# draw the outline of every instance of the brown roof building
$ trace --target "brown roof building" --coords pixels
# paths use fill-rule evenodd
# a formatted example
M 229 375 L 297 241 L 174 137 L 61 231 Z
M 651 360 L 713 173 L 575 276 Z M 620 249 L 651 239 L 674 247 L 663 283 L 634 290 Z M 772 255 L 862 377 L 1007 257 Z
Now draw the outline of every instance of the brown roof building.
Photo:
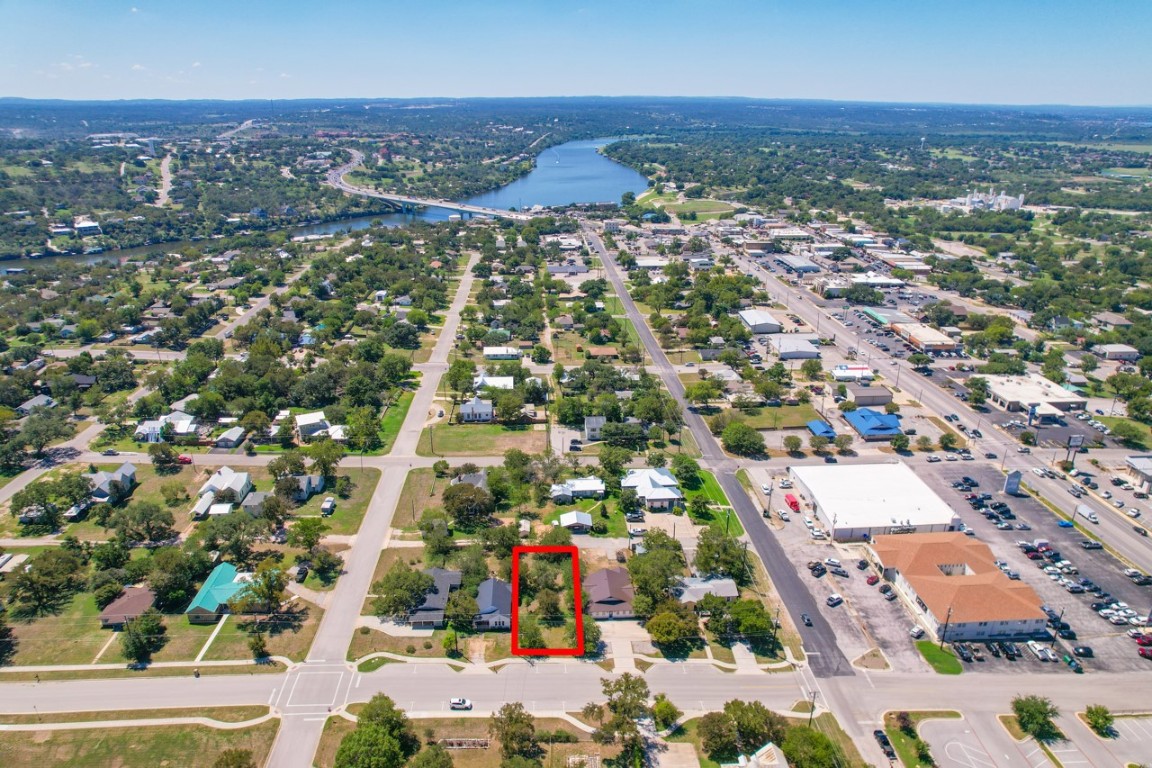
M 627 570 L 622 568 L 612 568 L 592 573 L 584 579 L 583 590 L 588 614 L 596 619 L 634 618 L 633 602 L 634 589 Z
M 993 555 L 987 546 L 960 532 L 876 536 L 871 545 L 872 552 L 884 575 L 907 600 L 937 638 L 949 641 L 1029 638 L 1045 634 L 1047 617 L 1041 607 L 1041 601 L 1031 587 L 1017 580 L 1011 580 L 996 566 Z
M 587 356 L 593 358 L 603 358 L 612 359 L 618 357 L 619 353 L 615 348 L 606 346 L 594 346 L 587 349 Z
M 129 587 L 124 590 L 123 594 L 107 606 L 100 614 L 101 627 L 107 629 L 120 629 L 129 620 L 137 618 L 154 605 L 155 593 L 150 588 L 142 587 Z

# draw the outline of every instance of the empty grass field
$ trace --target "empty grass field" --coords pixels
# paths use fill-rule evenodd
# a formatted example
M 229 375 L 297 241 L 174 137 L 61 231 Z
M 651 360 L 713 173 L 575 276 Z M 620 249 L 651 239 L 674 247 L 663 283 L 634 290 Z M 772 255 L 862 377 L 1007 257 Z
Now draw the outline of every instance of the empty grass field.
M 928 663 L 938 674 L 957 675 L 962 673 L 964 667 L 949 648 L 941 648 L 933 641 L 923 640 L 917 642 L 916 645 L 921 654 Z

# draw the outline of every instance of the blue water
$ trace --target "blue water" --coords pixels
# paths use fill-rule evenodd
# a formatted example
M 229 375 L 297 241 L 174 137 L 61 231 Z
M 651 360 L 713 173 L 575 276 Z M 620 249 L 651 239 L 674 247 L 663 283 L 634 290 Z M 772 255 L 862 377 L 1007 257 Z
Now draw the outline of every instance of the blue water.
M 548 149 L 538 156 L 534 170 L 524 177 L 506 186 L 463 201 L 471 204 L 496 209 L 521 209 L 536 206 L 560 206 L 575 203 L 618 203 L 625 192 L 640 193 L 647 189 L 647 179 L 639 173 L 600 154 L 597 150 L 617 140 L 612 137 L 564 143 Z M 416 214 L 377 214 L 291 229 L 292 236 L 322 235 L 365 229 L 378 222 L 385 226 L 402 226 L 417 221 L 439 222 L 448 220 L 453 211 L 440 208 L 427 208 Z M 37 263 L 50 263 L 58 259 L 66 259 L 71 262 L 93 263 L 103 260 L 116 261 L 149 253 L 179 251 L 186 243 L 177 242 L 106 252 L 98 255 L 49 257 Z

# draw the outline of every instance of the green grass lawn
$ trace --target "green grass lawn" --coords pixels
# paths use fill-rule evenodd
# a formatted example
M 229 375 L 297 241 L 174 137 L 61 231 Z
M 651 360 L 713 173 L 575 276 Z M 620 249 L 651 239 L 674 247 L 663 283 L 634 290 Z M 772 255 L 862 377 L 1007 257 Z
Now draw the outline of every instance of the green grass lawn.
M 329 527 L 328 534 L 345 535 L 357 533 L 381 475 L 380 470 L 373 468 L 359 468 L 357 456 L 349 456 L 344 459 L 337 475 L 349 476 L 353 484 L 352 492 L 346 500 L 336 497 L 331 487 L 316 495 L 293 511 L 293 517 L 320 516 L 320 507 L 327 496 L 332 495 L 336 500 L 336 510 L 326 521 Z
M 255 764 L 263 766 L 281 723 L 277 718 L 253 727 L 231 730 L 224 730 L 195 725 L 103 728 L 51 731 L 0 732 L 0 754 L 5 755 L 5 763 L 12 766 L 49 765 L 95 768 L 152 768 L 156 766 L 180 766 L 184 768 L 210 768 L 225 749 L 241 749 L 251 751 Z
M 596 500 L 588 499 L 582 499 L 571 505 L 565 505 L 556 509 L 544 518 L 544 522 L 550 524 L 559 518 L 562 513 L 575 510 L 590 512 L 594 523 L 600 522 L 607 524 L 607 532 L 603 534 L 593 534 L 594 536 L 615 537 L 620 538 L 628 536 L 628 526 L 623 514 L 619 509 L 615 499 Z M 604 517 L 601 513 L 603 509 L 608 511 L 608 516 Z
M 414 397 L 414 392 L 404 391 L 394 406 L 389 407 L 381 421 L 380 434 L 382 446 L 377 453 L 386 454 L 390 452 L 407 415 L 410 406 Z
M 699 471 L 700 482 L 697 488 L 683 488 L 686 504 L 690 504 L 692 499 L 698 496 L 706 497 L 713 509 L 702 515 L 690 515 L 694 523 L 718 528 L 736 536 L 742 536 L 744 531 L 734 510 L 730 511 L 732 505 L 712 473 L 705 471 Z
M 303 661 L 314 637 L 323 613 L 322 609 L 298 598 L 291 603 L 296 614 L 270 624 L 271 629 L 267 631 L 267 648 L 269 655 L 283 656 L 298 662 Z M 253 658 L 247 644 L 253 625 L 244 616 L 228 616 L 228 620 L 204 656 L 205 660 L 245 660 Z
M 534 425 L 508 426 L 497 424 L 448 424 L 440 423 L 431 428 L 423 430 L 417 448 L 417 454 L 423 456 L 479 456 L 502 455 L 510 448 L 518 448 L 530 454 L 543 452 L 546 440 L 546 431 L 534 429 Z
M 963 670 L 961 663 L 948 648 L 941 649 L 934 641 L 926 640 L 917 641 L 916 646 L 924 658 L 935 671 L 940 674 L 955 675 L 961 674 Z
M 1134 442 L 1129 444 L 1132 448 L 1138 448 L 1142 450 L 1148 450 L 1152 445 L 1152 427 L 1137 420 L 1119 417 L 1100 416 L 1096 418 L 1111 429 L 1115 428 L 1117 424 L 1124 423 L 1132 425 L 1139 431 L 1141 436 L 1138 443 Z
M 742 411 L 743 419 L 748 425 L 756 429 L 791 429 L 803 427 L 810 421 L 821 418 L 812 404 L 799 404 L 794 406 L 766 407 Z

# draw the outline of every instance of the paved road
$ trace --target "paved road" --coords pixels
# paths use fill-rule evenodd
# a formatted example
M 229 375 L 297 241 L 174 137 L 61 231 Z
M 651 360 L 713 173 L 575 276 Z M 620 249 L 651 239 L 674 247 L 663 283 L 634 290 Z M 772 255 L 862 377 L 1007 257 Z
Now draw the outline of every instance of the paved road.
M 768 571 L 781 600 L 801 635 L 811 668 L 818 677 L 855 674 L 852 667 L 837 645 L 834 632 L 822 616 L 811 593 L 801 579 L 779 542 L 764 524 L 760 510 L 754 505 L 734 473 L 741 466 L 757 463 L 750 459 L 732 460 L 726 455 L 699 415 L 688 409 L 683 387 L 673 366 L 656 340 L 626 289 L 619 271 L 596 233 L 585 224 L 584 234 L 604 264 L 606 274 L 653 361 L 653 367 L 684 412 L 686 425 L 691 431 L 702 452 L 704 464 L 714 470 L 718 481 L 733 506 L 755 549 Z M 805 627 L 799 620 L 800 613 L 806 613 L 812 618 L 813 627 Z
M 1001 455 L 1000 464 L 1008 471 L 1017 469 L 1025 473 L 1025 482 L 1041 491 L 1045 499 L 1071 516 L 1078 502 L 1065 489 L 1069 482 L 1042 479 L 1032 474 L 1031 469 L 1046 466 L 1044 450 L 1036 449 L 1030 454 L 1017 453 L 1017 440 L 992 425 L 992 414 L 976 410 L 939 387 L 931 380 L 916 373 L 906 360 L 893 357 L 876 348 L 862 346 L 860 338 L 806 298 L 805 292 L 782 283 L 776 275 L 757 268 L 751 260 L 737 255 L 734 260 L 742 270 L 762 281 L 768 293 L 811 326 L 821 329 L 822 335 L 835 338 L 835 345 L 843 354 L 855 349 L 868 349 L 872 365 L 891 381 L 899 381 L 902 387 L 928 410 L 941 416 L 955 412 L 963 423 L 981 430 L 985 438 L 972 441 L 974 454 L 992 451 Z M 1152 540 L 1138 536 L 1124 516 L 1109 507 L 1110 515 L 1102 515 L 1102 523 L 1097 532 L 1105 536 L 1108 543 L 1127 560 L 1147 572 L 1152 572 Z M 1116 451 L 1097 451 L 1094 456 L 1116 458 Z M 1101 504 L 1096 504 L 1098 511 L 1104 511 Z

